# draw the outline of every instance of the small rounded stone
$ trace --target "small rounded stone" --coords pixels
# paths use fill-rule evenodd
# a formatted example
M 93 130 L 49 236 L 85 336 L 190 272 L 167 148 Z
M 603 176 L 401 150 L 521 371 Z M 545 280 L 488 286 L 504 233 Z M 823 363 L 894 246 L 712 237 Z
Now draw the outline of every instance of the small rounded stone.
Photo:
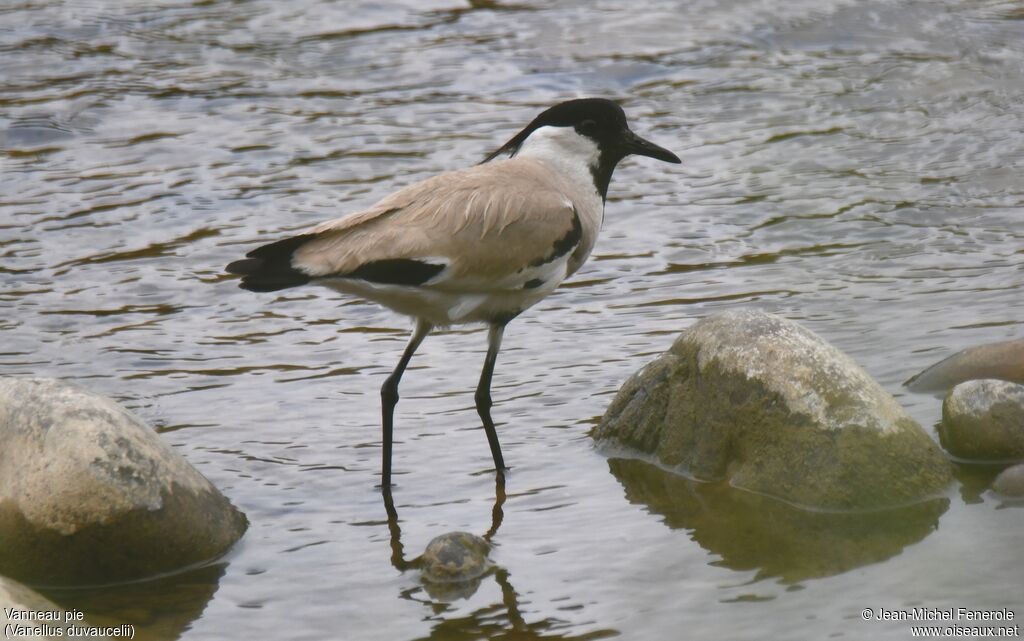
M 971 380 L 957 385 L 946 397 L 943 403 L 943 419 L 939 429 L 940 442 L 951 454 L 959 458 L 973 460 L 1003 461 L 1024 458 L 1024 385 L 994 379 Z
M 423 578 L 429 582 L 456 582 L 469 581 L 479 578 L 489 570 L 491 564 L 487 556 L 490 546 L 485 540 L 478 536 L 465 532 L 456 531 L 439 535 L 429 542 L 421 559 L 421 569 Z

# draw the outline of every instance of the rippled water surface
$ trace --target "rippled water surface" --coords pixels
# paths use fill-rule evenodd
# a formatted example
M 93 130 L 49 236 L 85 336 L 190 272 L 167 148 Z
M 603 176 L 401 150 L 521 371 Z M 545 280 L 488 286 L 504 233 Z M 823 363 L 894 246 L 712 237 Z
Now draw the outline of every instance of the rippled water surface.
M 102 621 L 134 623 L 144 639 L 598 639 L 910 638 L 909 623 L 861 621 L 866 607 L 1012 607 L 1022 617 L 1024 509 L 1004 508 L 985 489 L 995 470 L 963 468 L 948 496 L 905 513 L 866 516 L 806 514 L 758 497 L 672 478 L 641 463 L 607 459 L 586 435 L 621 383 L 696 319 L 723 309 L 757 308 L 798 320 L 855 357 L 931 431 L 941 412 L 937 398 L 900 391 L 909 375 L 967 346 L 1024 336 L 1024 5 L 990 0 L 727 0 L 547 3 L 254 1 L 10 0 L 0 6 L 0 374 L 62 377 L 116 397 L 150 422 L 249 516 L 252 528 L 222 564 L 129 588 L 58 592 L 53 597 Z M 626 106 L 635 130 L 681 155 L 682 166 L 627 159 L 613 181 L 603 233 L 591 261 L 562 289 L 510 325 L 496 375 L 494 412 L 511 472 L 499 510 L 487 446 L 471 405 L 486 335 L 476 327 L 432 335 L 403 380 L 395 456 L 398 528 L 389 528 L 379 492 L 379 386 L 403 349 L 409 323 L 370 304 L 311 288 L 259 295 L 239 290 L 221 268 L 261 242 L 368 205 L 401 184 L 478 161 L 551 103 L 582 95 L 612 96 Z M 415 570 L 401 570 L 438 533 L 494 530 L 496 571 L 460 596 L 427 591 Z

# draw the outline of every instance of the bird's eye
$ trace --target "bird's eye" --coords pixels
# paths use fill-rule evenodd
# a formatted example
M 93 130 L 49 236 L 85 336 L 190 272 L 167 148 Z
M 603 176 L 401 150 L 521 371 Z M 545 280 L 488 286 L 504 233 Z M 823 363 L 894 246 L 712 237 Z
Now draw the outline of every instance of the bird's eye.
M 597 124 L 595 120 L 587 119 L 580 122 L 577 127 L 577 131 L 582 134 L 589 135 L 596 133 L 597 129 Z

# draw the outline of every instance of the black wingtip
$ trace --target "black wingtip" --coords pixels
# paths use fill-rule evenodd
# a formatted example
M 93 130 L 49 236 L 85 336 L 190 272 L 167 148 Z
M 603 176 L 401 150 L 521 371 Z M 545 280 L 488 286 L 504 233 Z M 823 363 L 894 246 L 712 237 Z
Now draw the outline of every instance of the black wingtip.
M 229 273 L 237 275 L 247 275 L 257 272 L 262 265 L 264 261 L 260 259 L 242 259 L 228 264 L 225 269 Z
M 260 247 L 248 253 L 247 258 L 232 262 L 226 266 L 226 272 L 243 276 L 239 286 L 246 290 L 260 292 L 270 292 L 306 284 L 312 280 L 310 276 L 292 266 L 292 256 L 297 249 L 314 237 L 311 233 L 291 237 Z
M 305 284 L 309 282 L 310 278 L 300 279 L 292 279 L 272 280 L 264 278 L 258 279 L 254 279 L 250 277 L 244 277 L 239 284 L 239 288 L 255 292 L 270 292 L 277 291 Z

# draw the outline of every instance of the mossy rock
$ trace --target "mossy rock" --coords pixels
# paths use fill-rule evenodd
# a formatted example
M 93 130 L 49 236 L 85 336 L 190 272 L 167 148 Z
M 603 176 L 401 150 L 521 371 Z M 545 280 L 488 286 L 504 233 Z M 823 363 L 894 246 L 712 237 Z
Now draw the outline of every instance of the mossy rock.
M 960 459 L 988 461 L 1024 460 L 1024 385 L 998 380 L 986 379 L 967 381 L 956 386 L 944 399 L 942 414 L 943 418 L 939 430 L 940 442 L 951 454 Z
M 781 317 L 752 311 L 730 311 L 701 320 L 679 336 L 669 351 L 627 379 L 592 435 L 609 450 L 631 452 L 691 478 L 710 481 L 729 481 L 732 485 L 807 507 L 833 509 L 877 508 L 922 500 L 942 491 L 951 480 L 951 465 L 925 431 L 853 360 L 809 330 Z
M 456 531 L 440 535 L 429 542 L 419 562 L 423 579 L 433 583 L 449 583 L 470 581 L 480 578 L 490 569 L 491 565 L 488 556 L 490 545 L 480 537 L 466 532 Z

